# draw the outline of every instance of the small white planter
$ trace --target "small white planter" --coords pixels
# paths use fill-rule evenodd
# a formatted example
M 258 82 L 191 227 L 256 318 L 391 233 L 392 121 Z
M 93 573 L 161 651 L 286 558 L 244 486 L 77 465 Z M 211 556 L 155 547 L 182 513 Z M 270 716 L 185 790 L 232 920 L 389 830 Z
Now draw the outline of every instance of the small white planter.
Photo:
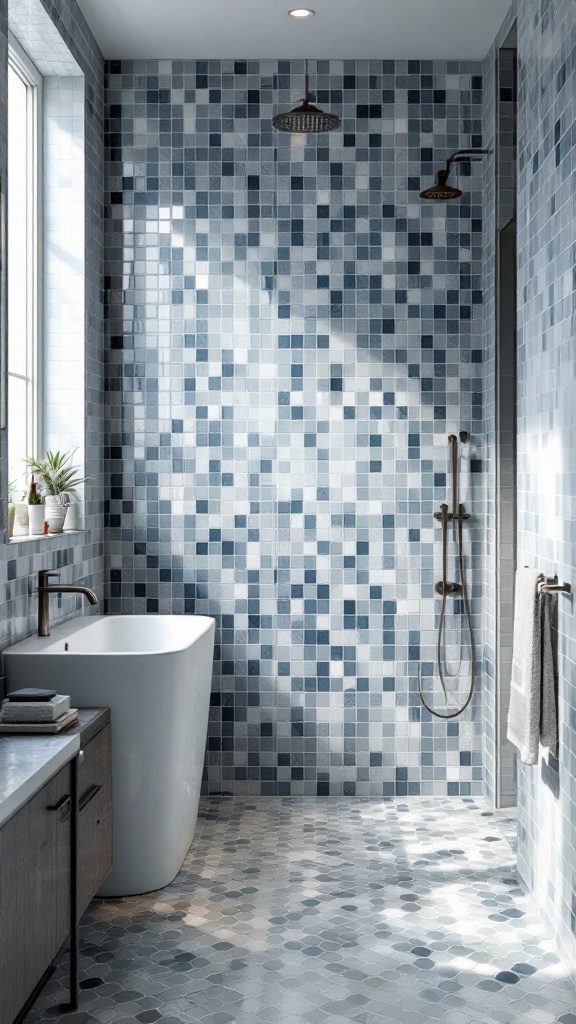
M 48 524 L 50 534 L 62 534 L 67 510 L 67 505 L 64 504 L 60 495 L 47 495 L 45 498 L 45 517 Z
M 67 505 L 67 510 L 65 524 L 65 531 L 77 531 L 82 529 L 82 502 L 72 502 Z
M 44 534 L 45 512 L 45 507 L 42 503 L 41 505 L 28 505 L 28 524 L 29 522 L 28 532 L 30 536 L 41 536 Z
M 15 518 L 13 536 L 27 536 L 29 527 L 28 512 L 29 505 L 25 502 L 15 502 Z

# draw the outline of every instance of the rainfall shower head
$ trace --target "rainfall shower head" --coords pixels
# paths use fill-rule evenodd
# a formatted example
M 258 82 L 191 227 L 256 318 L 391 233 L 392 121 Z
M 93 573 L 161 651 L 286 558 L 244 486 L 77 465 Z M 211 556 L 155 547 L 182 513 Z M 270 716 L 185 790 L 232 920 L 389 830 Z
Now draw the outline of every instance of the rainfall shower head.
M 306 60 L 305 85 L 305 96 L 301 105 L 288 112 L 275 115 L 272 120 L 272 124 L 276 129 L 286 132 L 298 134 L 319 133 L 331 131 L 340 126 L 340 118 L 334 114 L 326 113 L 310 102 L 308 64 Z
M 446 200 L 459 198 L 462 194 L 461 190 L 448 184 L 448 179 L 452 164 L 463 160 L 472 161 L 475 157 L 487 154 L 490 151 L 482 149 L 474 149 L 468 150 L 458 151 L 448 158 L 445 167 L 437 172 L 435 184 L 424 190 L 420 193 L 420 198 L 424 199 L 439 200 Z
M 446 183 L 449 173 L 449 169 L 437 171 L 435 184 L 424 190 L 420 193 L 420 198 L 436 200 L 446 200 L 458 198 L 462 195 L 462 191 Z

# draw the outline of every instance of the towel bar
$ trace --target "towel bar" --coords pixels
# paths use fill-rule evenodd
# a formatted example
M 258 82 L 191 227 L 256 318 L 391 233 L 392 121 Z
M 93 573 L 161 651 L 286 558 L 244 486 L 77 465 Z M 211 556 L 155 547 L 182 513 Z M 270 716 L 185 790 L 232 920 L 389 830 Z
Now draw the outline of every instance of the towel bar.
M 562 584 L 550 582 L 546 582 L 544 583 L 540 583 L 538 589 L 539 593 L 546 594 L 560 593 L 571 594 L 572 592 L 572 588 L 570 583 L 562 583 Z

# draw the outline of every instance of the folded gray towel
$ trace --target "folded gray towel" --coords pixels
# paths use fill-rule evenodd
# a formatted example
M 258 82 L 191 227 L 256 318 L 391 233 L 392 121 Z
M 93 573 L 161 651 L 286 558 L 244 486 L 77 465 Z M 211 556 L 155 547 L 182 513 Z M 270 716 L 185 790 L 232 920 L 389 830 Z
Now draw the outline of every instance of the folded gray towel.
M 70 710 L 71 698 L 66 695 L 57 695 L 49 701 L 36 702 L 32 701 L 20 702 L 4 700 L 0 717 L 0 721 L 7 723 L 36 723 L 56 721 Z
M 553 637 L 553 618 L 557 600 L 549 595 L 539 595 L 538 585 L 545 578 L 537 570 L 526 567 L 517 570 L 516 577 L 512 668 L 507 736 L 520 752 L 520 760 L 531 765 L 538 763 L 540 742 L 555 754 L 557 747 L 557 724 L 555 682 L 556 678 Z
M 555 651 L 554 633 L 556 629 L 558 597 L 552 594 L 543 596 L 542 653 L 542 697 L 541 730 L 540 740 L 542 745 L 549 748 L 552 754 L 557 754 L 558 742 L 557 708 L 556 695 L 556 681 L 557 677 Z

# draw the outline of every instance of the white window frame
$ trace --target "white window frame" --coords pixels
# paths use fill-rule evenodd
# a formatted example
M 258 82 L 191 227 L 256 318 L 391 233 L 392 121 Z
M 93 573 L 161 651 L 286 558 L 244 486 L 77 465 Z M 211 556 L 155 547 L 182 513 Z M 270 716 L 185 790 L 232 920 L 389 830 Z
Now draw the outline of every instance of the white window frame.
M 29 450 L 24 454 L 38 457 L 42 442 L 42 280 L 43 276 L 42 205 L 43 126 L 42 122 L 43 100 L 42 93 L 43 81 L 41 73 L 15 37 L 9 32 L 8 60 L 9 66 L 25 84 L 27 89 L 27 170 L 26 269 L 27 275 L 26 292 L 27 298 L 26 321 L 26 375 L 10 373 L 9 366 L 10 339 L 9 326 L 9 315 L 7 320 L 8 376 L 27 380 L 27 439 Z M 8 404 L 8 430 L 10 430 L 10 408 Z M 6 274 L 10 274 L 9 261 Z M 9 233 L 10 225 L 8 219 L 7 229 Z

